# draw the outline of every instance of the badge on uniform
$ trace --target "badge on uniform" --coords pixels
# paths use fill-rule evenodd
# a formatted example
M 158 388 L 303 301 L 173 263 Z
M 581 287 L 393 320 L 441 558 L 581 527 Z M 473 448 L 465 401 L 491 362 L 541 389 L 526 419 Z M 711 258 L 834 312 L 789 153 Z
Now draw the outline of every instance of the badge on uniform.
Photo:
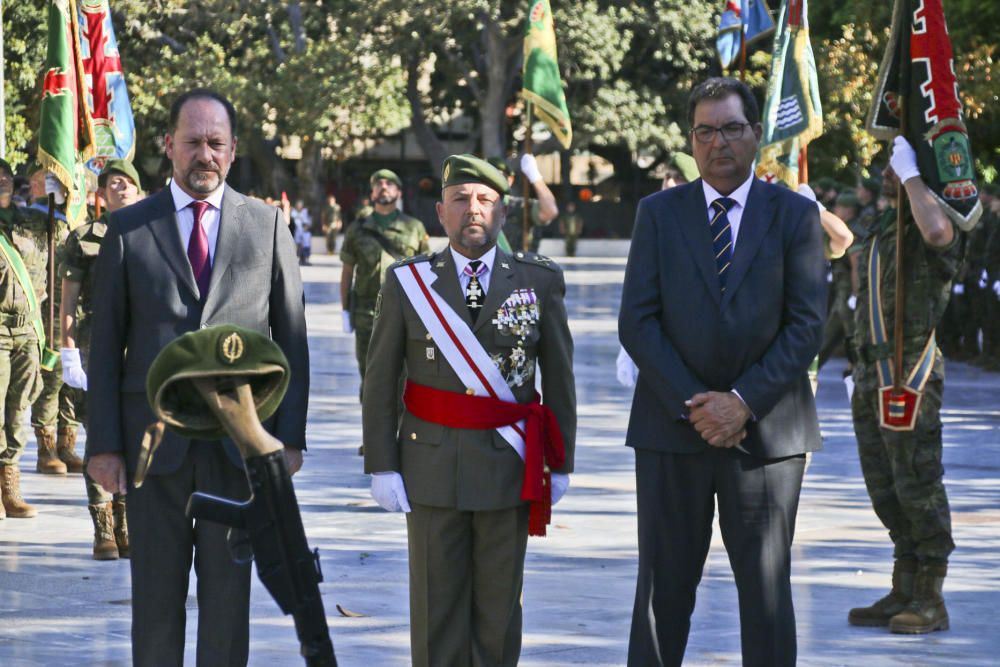
M 434 361 L 436 352 L 434 347 L 428 347 L 425 349 L 426 361 Z

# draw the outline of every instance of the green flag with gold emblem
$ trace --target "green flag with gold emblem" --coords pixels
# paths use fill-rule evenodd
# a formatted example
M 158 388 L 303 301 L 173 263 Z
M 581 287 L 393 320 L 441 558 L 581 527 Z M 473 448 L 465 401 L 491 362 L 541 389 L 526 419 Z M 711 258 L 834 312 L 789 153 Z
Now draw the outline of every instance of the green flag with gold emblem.
M 549 0 L 532 0 L 529 5 L 524 42 L 523 98 L 532 104 L 536 115 L 543 120 L 564 148 L 568 149 L 572 140 L 572 129 L 558 64 L 555 31 Z
M 38 142 L 38 160 L 42 167 L 54 174 L 69 191 L 66 214 L 70 226 L 74 227 L 84 221 L 86 216 L 86 192 L 83 163 L 94 153 L 94 139 L 92 119 L 87 103 L 87 82 L 82 63 L 77 18 L 76 0 L 51 0 L 48 9 L 48 24 L 47 53 L 43 79 Z

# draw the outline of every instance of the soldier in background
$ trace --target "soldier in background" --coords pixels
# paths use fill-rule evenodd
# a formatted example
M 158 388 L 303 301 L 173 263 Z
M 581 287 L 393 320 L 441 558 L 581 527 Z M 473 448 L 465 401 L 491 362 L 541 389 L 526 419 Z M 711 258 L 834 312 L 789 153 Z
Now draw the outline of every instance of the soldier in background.
M 402 193 L 402 182 L 398 175 L 387 169 L 380 169 L 370 176 L 371 197 L 374 207 L 370 214 L 354 221 L 347 227 L 340 255 L 343 264 L 340 286 L 342 308 L 342 328 L 345 333 L 354 333 L 356 357 L 361 378 L 360 400 L 363 388 L 367 365 L 366 361 L 373 324 L 375 305 L 388 266 L 404 258 L 429 253 L 429 238 L 422 222 L 400 211 L 397 205 Z
M 564 239 L 566 256 L 571 257 L 576 257 L 577 241 L 582 231 L 583 221 L 581 217 L 577 212 L 576 201 L 570 201 L 566 206 L 566 211 L 559 216 L 559 230 Z
M 321 214 L 321 229 L 326 239 L 326 245 L 328 253 L 332 255 L 336 252 L 336 242 L 338 234 L 341 232 L 343 224 L 341 208 L 336 199 L 335 195 L 330 194 L 326 205 Z
M 881 189 L 881 183 L 878 179 L 872 178 L 865 178 L 856 189 L 856 195 L 859 202 L 860 208 L 857 219 L 860 229 L 867 230 L 871 228 L 874 224 L 878 215 L 877 206 L 877 202 Z
M 77 405 L 80 418 L 85 419 L 88 359 L 93 311 L 94 269 L 100 247 L 106 233 L 111 213 L 142 200 L 139 175 L 130 161 L 116 158 L 107 162 L 98 179 L 99 193 L 108 205 L 100 219 L 82 225 L 70 233 L 60 269 L 62 300 L 60 311 L 62 372 L 64 383 L 80 392 L 80 400 Z M 110 494 L 84 471 L 88 505 L 94 527 L 93 559 L 98 560 L 113 560 L 130 556 L 124 494 Z
M 989 228 L 983 262 L 986 273 L 985 314 L 983 321 L 983 343 L 980 364 L 985 370 L 1000 371 L 1000 185 L 988 184 L 985 189 L 986 195 L 983 199 L 985 211 L 979 225 Z
M 521 156 L 520 165 L 521 170 L 531 185 L 535 198 L 528 198 L 529 234 L 531 235 L 527 249 L 536 250 L 541 238 L 540 230 L 536 228 L 546 226 L 559 215 L 559 211 L 555 197 L 544 181 L 537 166 L 537 162 L 532 154 L 527 153 Z M 507 252 L 525 250 L 523 239 L 525 197 L 507 194 L 504 199 L 507 209 L 507 215 L 498 244 Z M 513 186 L 515 182 L 515 174 L 503 157 L 494 157 L 486 161 L 499 170 L 507 179 L 509 186 Z
M 857 273 L 858 256 L 865 236 L 858 219 L 860 204 L 856 195 L 845 193 L 838 196 L 832 213 L 846 224 L 855 239 L 845 254 L 831 258 L 831 270 L 832 278 L 829 295 L 830 309 L 824 331 L 824 335 L 818 358 L 818 369 L 822 367 L 838 347 L 843 343 L 850 370 L 855 358 L 853 349 L 854 321 L 854 311 L 856 307 Z

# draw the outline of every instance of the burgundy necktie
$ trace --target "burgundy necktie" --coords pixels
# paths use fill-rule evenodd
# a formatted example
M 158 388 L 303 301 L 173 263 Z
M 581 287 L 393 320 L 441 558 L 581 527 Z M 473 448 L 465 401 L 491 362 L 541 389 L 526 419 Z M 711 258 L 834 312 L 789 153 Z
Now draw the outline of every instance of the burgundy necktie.
M 211 275 L 211 265 L 208 244 L 208 238 L 202 223 L 203 215 L 210 205 L 205 201 L 195 200 L 189 206 L 193 209 L 194 217 L 194 223 L 188 244 L 187 253 L 199 291 L 201 302 L 205 301 L 209 287 Z

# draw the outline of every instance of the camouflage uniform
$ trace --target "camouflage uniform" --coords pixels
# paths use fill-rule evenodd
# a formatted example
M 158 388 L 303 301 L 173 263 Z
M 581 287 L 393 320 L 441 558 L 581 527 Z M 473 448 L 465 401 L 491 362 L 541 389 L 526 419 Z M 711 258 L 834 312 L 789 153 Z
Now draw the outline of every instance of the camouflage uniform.
M 0 427 L 0 466 L 16 466 L 23 452 L 26 441 L 22 426 L 24 413 L 41 390 L 38 338 L 32 323 L 39 313 L 31 311 L 27 297 L 11 267 L 0 257 Z M 0 210 L 0 233 L 4 234 L 21 256 L 40 302 L 44 295 L 45 275 L 44 265 L 47 258 L 46 221 L 37 211 L 12 207 Z
M 348 307 L 355 336 L 357 360 L 363 386 L 366 369 L 366 358 L 373 328 L 375 304 L 388 267 L 402 258 L 429 253 L 428 235 L 422 221 L 400 212 L 396 212 L 385 218 L 375 213 L 351 223 L 346 230 L 340 256 L 343 263 L 354 265 L 354 275 Z M 392 249 L 391 255 L 380 242 L 379 237 Z
M 853 365 L 855 355 L 854 351 L 855 319 L 854 311 L 850 308 L 849 299 L 853 292 L 851 272 L 851 258 L 862 251 L 866 237 L 866 230 L 861 224 L 858 218 L 845 222 L 854 236 L 854 241 L 843 256 L 831 260 L 831 280 L 829 296 L 829 311 L 824 330 L 823 340 L 818 357 L 818 368 L 823 366 L 842 341 L 848 362 Z M 829 249 L 830 237 L 824 234 L 826 245 L 826 256 L 830 255 Z
M 109 216 L 106 212 L 99 220 L 82 225 L 71 232 L 66 241 L 62 262 L 59 269 L 59 278 L 80 283 L 80 290 L 76 312 L 76 331 L 75 342 L 80 351 L 82 364 L 85 370 L 89 370 L 88 365 L 91 326 L 92 322 L 95 274 L 94 267 L 100 247 L 106 233 Z M 107 492 L 84 471 L 89 505 L 113 501 L 112 495 Z M 86 419 L 86 407 L 85 392 L 79 391 L 80 399 L 77 405 L 77 416 L 82 420 Z
M 917 561 L 921 563 L 945 563 L 954 547 L 948 501 L 943 483 L 941 406 L 945 362 L 937 349 L 932 373 L 925 387 L 914 431 L 894 431 L 880 428 L 878 396 L 879 380 L 876 364 L 880 358 L 892 358 L 894 340 L 895 272 L 895 210 L 885 212 L 865 246 L 860 274 L 855 340 L 858 357 L 854 370 L 855 390 L 852 401 L 852 410 L 862 470 L 875 513 L 886 527 L 893 542 L 897 561 Z M 949 300 L 952 280 L 958 271 L 965 245 L 965 234 L 956 229 L 954 242 L 945 248 L 934 248 L 925 243 L 915 223 L 910 220 L 905 227 L 904 243 L 906 295 L 904 329 L 904 372 L 908 373 L 916 363 L 931 333 L 937 325 Z M 870 338 L 869 291 L 867 264 L 872 241 L 879 238 L 879 248 L 882 301 L 888 344 L 881 347 L 873 345 Z
M 982 264 L 986 274 L 986 286 L 983 292 L 985 304 L 982 331 L 983 329 L 982 364 L 985 369 L 995 371 L 1000 370 L 1000 296 L 997 285 L 1000 280 L 1000 215 L 992 211 L 985 211 L 979 223 L 987 232 Z
M 342 228 L 342 219 L 341 208 L 339 204 L 335 204 L 331 205 L 327 204 L 324 208 L 321 217 L 321 225 L 326 233 L 326 245 L 328 254 L 334 254 L 336 250 L 336 239 Z
M 560 215 L 560 230 L 564 238 L 566 256 L 575 258 L 576 254 L 577 242 L 583 227 L 583 222 L 579 212 L 567 213 Z

